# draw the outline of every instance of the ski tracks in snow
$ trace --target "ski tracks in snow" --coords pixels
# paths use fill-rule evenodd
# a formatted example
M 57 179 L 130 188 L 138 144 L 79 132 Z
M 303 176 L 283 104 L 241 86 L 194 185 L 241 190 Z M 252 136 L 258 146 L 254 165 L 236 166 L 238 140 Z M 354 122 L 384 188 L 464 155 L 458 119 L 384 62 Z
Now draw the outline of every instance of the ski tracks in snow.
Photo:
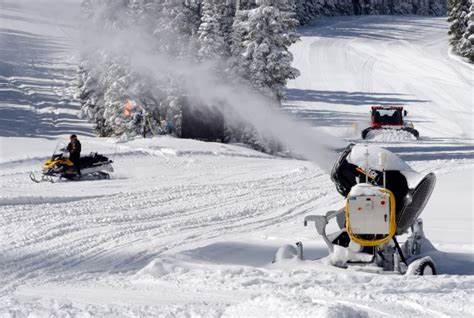
M 274 173 L 271 168 L 261 167 L 265 174 L 257 179 L 252 177 L 253 172 L 245 178 L 252 181 L 241 181 L 243 176 L 237 176 L 241 180 L 202 185 L 198 177 L 196 184 L 159 186 L 154 183 L 154 175 L 150 179 L 153 185 L 151 189 L 134 188 L 133 182 L 148 182 L 143 180 L 120 180 L 90 182 L 31 185 L 44 188 L 42 197 L 26 196 L 5 202 L 0 208 L 3 220 L 8 224 L 22 224 L 20 228 L 10 229 L 2 234 L 3 263 L 1 267 L 3 292 L 31 278 L 31 273 L 48 272 L 72 278 L 80 271 L 82 276 L 90 276 L 89 272 L 138 270 L 155 256 L 165 252 L 170 252 L 173 248 L 229 234 L 247 233 L 257 229 L 270 227 L 303 215 L 315 207 L 314 202 L 328 196 L 329 201 L 333 200 L 332 185 L 322 172 L 312 172 L 305 167 Z M 91 186 L 98 187 L 102 185 L 112 189 L 109 194 L 87 197 L 51 197 L 51 192 L 59 191 L 63 196 L 70 190 Z M 205 162 L 210 158 L 209 164 L 214 165 L 214 156 L 192 156 Z M 266 160 L 249 158 L 250 161 L 261 161 L 265 165 Z M 162 159 L 161 165 L 170 164 Z M 160 159 L 148 158 L 152 162 Z M 269 160 L 275 163 L 280 160 Z

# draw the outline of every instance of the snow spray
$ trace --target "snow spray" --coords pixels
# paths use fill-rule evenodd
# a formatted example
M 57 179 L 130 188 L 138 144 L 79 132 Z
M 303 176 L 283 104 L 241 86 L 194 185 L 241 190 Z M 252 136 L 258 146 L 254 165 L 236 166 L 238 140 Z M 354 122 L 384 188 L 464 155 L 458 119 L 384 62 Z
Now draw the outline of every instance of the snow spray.
M 156 34 L 150 34 L 149 30 L 142 28 L 136 24 L 120 31 L 108 32 L 103 30 L 89 31 L 87 38 L 88 50 L 105 50 L 123 57 L 125 51 L 129 56 L 131 70 L 137 74 L 143 74 L 143 78 L 150 78 L 150 72 L 154 78 L 162 79 L 167 77 L 179 79 L 180 88 L 193 102 L 191 107 L 199 107 L 199 105 L 225 105 L 223 112 L 227 121 L 237 120 L 249 123 L 263 136 L 272 136 L 288 149 L 313 162 L 328 173 L 337 157 L 337 151 L 347 146 L 345 142 L 335 137 L 326 134 L 303 122 L 292 119 L 289 115 L 284 113 L 277 102 L 258 93 L 243 81 L 236 78 L 219 76 L 219 72 L 225 63 L 221 61 L 198 62 L 182 56 L 178 57 L 158 53 L 153 43 L 172 47 L 176 43 L 175 39 L 180 37 L 169 33 L 158 39 Z M 187 43 L 187 47 L 193 47 L 192 43 Z M 94 38 L 89 37 L 94 33 Z M 104 67 L 97 64 L 98 68 Z
M 144 55 L 138 51 L 133 61 L 134 66 L 137 70 L 144 69 L 151 70 L 156 74 L 173 74 L 182 79 L 183 89 L 196 101 L 195 105 L 225 105 L 230 109 L 223 108 L 226 120 L 231 120 L 235 115 L 249 123 L 262 135 L 270 135 L 279 141 L 287 148 L 301 155 L 305 158 L 312 161 L 325 171 L 329 172 L 337 158 L 337 150 L 344 148 L 347 144 L 339 139 L 324 133 L 313 128 L 301 121 L 297 121 L 281 111 L 278 104 L 271 99 L 260 95 L 248 86 L 237 80 L 222 81 L 222 78 L 215 74 L 215 63 L 207 63 L 199 65 L 183 60 L 176 60 L 158 55 Z

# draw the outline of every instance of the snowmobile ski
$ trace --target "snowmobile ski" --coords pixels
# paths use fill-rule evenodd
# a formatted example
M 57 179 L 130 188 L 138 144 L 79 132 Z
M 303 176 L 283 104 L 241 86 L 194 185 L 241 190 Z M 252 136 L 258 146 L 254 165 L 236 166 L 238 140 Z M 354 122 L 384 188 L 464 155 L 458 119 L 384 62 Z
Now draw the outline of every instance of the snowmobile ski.
M 34 172 L 30 172 L 29 176 L 32 181 L 36 183 L 47 182 L 54 183 L 53 177 L 44 175 L 39 179 L 37 178 Z

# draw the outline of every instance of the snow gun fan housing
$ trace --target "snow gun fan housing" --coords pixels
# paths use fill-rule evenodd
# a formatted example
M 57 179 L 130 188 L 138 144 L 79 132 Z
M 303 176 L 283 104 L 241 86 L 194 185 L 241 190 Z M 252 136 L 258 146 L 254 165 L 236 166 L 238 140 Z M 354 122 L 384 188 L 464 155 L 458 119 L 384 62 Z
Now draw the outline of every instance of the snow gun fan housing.
M 366 139 L 371 131 L 382 130 L 405 131 L 413 135 L 417 140 L 419 137 L 419 132 L 414 128 L 413 124 L 405 121 L 404 118 L 407 114 L 406 109 L 404 112 L 403 107 L 389 106 L 391 107 L 383 106 L 372 106 L 371 111 L 371 126 L 367 128 L 362 131 L 362 139 Z
M 350 201 L 351 193 L 356 191 L 361 187 L 366 187 L 371 186 L 376 188 L 380 187 L 380 191 L 388 193 L 392 198 L 390 203 L 393 203 L 396 219 L 396 233 L 401 234 L 405 233 L 422 212 L 434 188 L 436 178 L 433 172 L 423 176 L 416 172 L 395 154 L 383 148 L 375 146 L 367 146 L 351 144 L 344 150 L 335 164 L 331 172 L 331 179 L 335 184 L 338 192 Z
M 422 220 L 418 218 L 426 205 L 434 187 L 436 179 L 433 173 L 423 176 L 412 169 L 396 155 L 385 149 L 375 146 L 356 145 L 351 144 L 342 153 L 332 169 L 331 178 L 340 194 L 346 198 L 344 207 L 335 211 L 330 211 L 323 215 L 307 215 L 303 223 L 315 222 L 316 230 L 323 238 L 330 252 L 333 265 L 346 268 L 350 266 L 364 270 L 383 272 L 421 274 L 436 273 L 434 263 L 426 253 L 432 249 L 432 244 L 424 237 Z M 336 220 L 340 229 L 334 233 L 326 234 L 326 227 L 331 219 Z M 302 255 L 296 258 L 303 259 L 302 243 L 298 242 L 298 250 L 291 246 L 295 255 Z M 400 245 L 396 236 L 409 233 L 408 239 Z M 280 251 L 277 255 L 287 255 L 292 253 Z

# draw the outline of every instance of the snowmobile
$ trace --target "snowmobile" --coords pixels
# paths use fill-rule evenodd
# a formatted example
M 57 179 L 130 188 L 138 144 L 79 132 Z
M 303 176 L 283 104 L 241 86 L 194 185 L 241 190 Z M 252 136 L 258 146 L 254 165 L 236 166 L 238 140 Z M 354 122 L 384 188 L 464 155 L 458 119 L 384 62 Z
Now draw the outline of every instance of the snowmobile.
M 436 275 L 436 265 L 428 254 L 435 249 L 424 234 L 422 221 L 419 217 L 430 197 L 435 186 L 436 178 L 434 174 L 421 175 L 409 167 L 401 158 L 387 150 L 376 146 L 350 144 L 342 153 L 332 169 L 331 178 L 340 194 L 345 197 L 344 207 L 338 210 L 328 212 L 324 215 L 307 215 L 304 220 L 304 225 L 314 222 L 317 233 L 321 235 L 328 248 L 332 265 L 339 267 L 379 273 L 390 273 L 420 275 Z M 279 249 L 275 255 L 274 262 L 290 258 L 303 259 L 303 245 L 299 241 L 296 246 L 288 245 Z M 335 220 L 339 230 L 327 235 L 326 228 L 331 220 Z M 402 236 L 407 239 L 401 245 L 398 239 Z
M 403 119 L 407 114 L 406 109 L 404 112 L 403 107 L 398 107 L 392 106 L 388 107 L 384 106 L 372 106 L 371 111 L 371 126 L 363 130 L 361 134 L 362 135 L 362 139 L 366 139 L 368 134 L 372 131 L 381 129 L 399 131 L 405 131 L 413 135 L 417 140 L 419 137 L 419 132 L 415 129 L 413 123 L 408 123 Z
M 42 176 L 39 180 L 32 171 L 30 174 L 30 179 L 37 183 L 44 181 L 54 182 L 55 178 L 71 180 L 75 180 L 79 179 L 76 168 L 71 160 L 69 160 L 69 156 L 65 144 L 61 143 L 55 148 L 52 157 L 44 162 L 42 168 Z M 112 165 L 113 161 L 104 156 L 97 153 L 91 153 L 90 155 L 81 157 L 80 160 L 80 164 L 81 178 L 109 179 L 110 175 L 109 173 L 114 171 Z

